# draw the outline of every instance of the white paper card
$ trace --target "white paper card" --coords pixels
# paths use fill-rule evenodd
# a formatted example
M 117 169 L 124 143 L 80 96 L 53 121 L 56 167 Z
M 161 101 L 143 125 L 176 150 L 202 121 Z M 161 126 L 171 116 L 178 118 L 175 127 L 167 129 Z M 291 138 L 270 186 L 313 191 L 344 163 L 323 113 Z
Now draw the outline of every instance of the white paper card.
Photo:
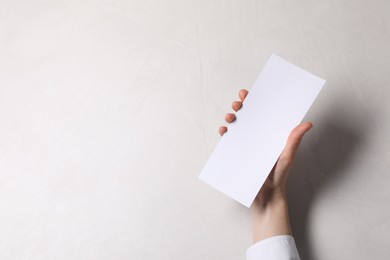
M 272 54 L 251 89 L 242 107 L 236 114 L 237 120 L 229 125 L 227 133 L 223 136 L 200 174 L 199 178 L 221 192 L 249 208 L 255 198 L 282 151 L 285 145 L 288 136 L 292 129 L 300 123 L 314 101 L 324 84 L 324 80 L 288 62 L 274 54 Z

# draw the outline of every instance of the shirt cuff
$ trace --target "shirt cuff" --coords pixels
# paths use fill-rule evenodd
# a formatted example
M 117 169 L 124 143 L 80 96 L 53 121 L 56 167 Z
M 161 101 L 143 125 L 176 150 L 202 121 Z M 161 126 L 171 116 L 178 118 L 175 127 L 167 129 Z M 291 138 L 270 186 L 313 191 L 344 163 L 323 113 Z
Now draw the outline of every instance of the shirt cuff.
M 247 260 L 257 260 L 261 259 L 274 260 L 300 260 L 300 258 L 296 246 L 295 241 L 293 237 L 289 235 L 279 235 L 281 236 L 276 236 L 265 239 L 258 242 L 249 247 L 246 252 Z

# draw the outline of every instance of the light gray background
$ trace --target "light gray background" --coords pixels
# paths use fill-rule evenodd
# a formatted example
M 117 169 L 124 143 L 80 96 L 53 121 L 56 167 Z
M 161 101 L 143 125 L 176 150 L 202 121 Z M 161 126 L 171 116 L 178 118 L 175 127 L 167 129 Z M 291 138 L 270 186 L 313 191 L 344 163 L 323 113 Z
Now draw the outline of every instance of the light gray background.
M 294 234 L 302 259 L 389 259 L 390 255 L 390 136 L 390 0 L 307 1 L 299 0 L 248 1 L 208 0 L 127 1 L 101 0 L 31 1 L 0 0 L 0 259 L 244 259 L 244 253 L 251 243 L 250 211 L 199 181 L 197 176 L 219 139 L 217 130 L 240 88 L 249 88 L 272 52 L 328 80 L 305 119 L 314 122 L 314 127 L 304 139 L 289 181 L 290 209 Z

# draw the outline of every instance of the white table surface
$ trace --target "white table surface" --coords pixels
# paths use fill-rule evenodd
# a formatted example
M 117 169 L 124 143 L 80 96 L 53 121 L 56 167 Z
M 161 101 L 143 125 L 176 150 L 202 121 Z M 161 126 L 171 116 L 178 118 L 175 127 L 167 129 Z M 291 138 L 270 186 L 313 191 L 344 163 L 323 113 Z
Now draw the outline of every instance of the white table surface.
M 198 180 L 198 175 L 219 139 L 217 130 L 240 88 L 249 88 L 272 52 L 326 79 L 327 83 L 305 119 L 313 121 L 314 127 L 304 139 L 288 183 L 292 227 L 302 259 L 390 259 L 390 0 L 305 1 L 301 0 L 245 1 L 186 0 L 136 1 L 105 0 L 83 1 L 28 1 L 0 0 L 0 259 L 195 259 L 244 259 L 245 251 L 251 244 L 250 211 Z

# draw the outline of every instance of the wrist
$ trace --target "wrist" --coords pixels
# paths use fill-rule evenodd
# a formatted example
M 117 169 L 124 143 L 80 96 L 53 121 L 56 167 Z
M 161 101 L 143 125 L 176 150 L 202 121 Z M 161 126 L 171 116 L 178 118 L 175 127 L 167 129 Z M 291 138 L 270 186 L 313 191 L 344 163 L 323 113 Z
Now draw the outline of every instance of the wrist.
M 282 235 L 290 235 L 292 234 L 289 221 L 288 208 L 287 199 L 283 191 L 278 191 L 273 194 L 269 194 L 270 196 L 267 201 L 262 201 L 258 202 L 254 203 L 252 207 L 253 229 L 253 242 L 255 243 L 259 241 L 273 236 Z
M 284 187 L 273 187 L 275 188 L 265 190 L 261 190 L 257 197 L 256 198 L 253 204 L 253 206 L 259 209 L 261 209 L 277 204 L 287 201 L 286 192 Z

